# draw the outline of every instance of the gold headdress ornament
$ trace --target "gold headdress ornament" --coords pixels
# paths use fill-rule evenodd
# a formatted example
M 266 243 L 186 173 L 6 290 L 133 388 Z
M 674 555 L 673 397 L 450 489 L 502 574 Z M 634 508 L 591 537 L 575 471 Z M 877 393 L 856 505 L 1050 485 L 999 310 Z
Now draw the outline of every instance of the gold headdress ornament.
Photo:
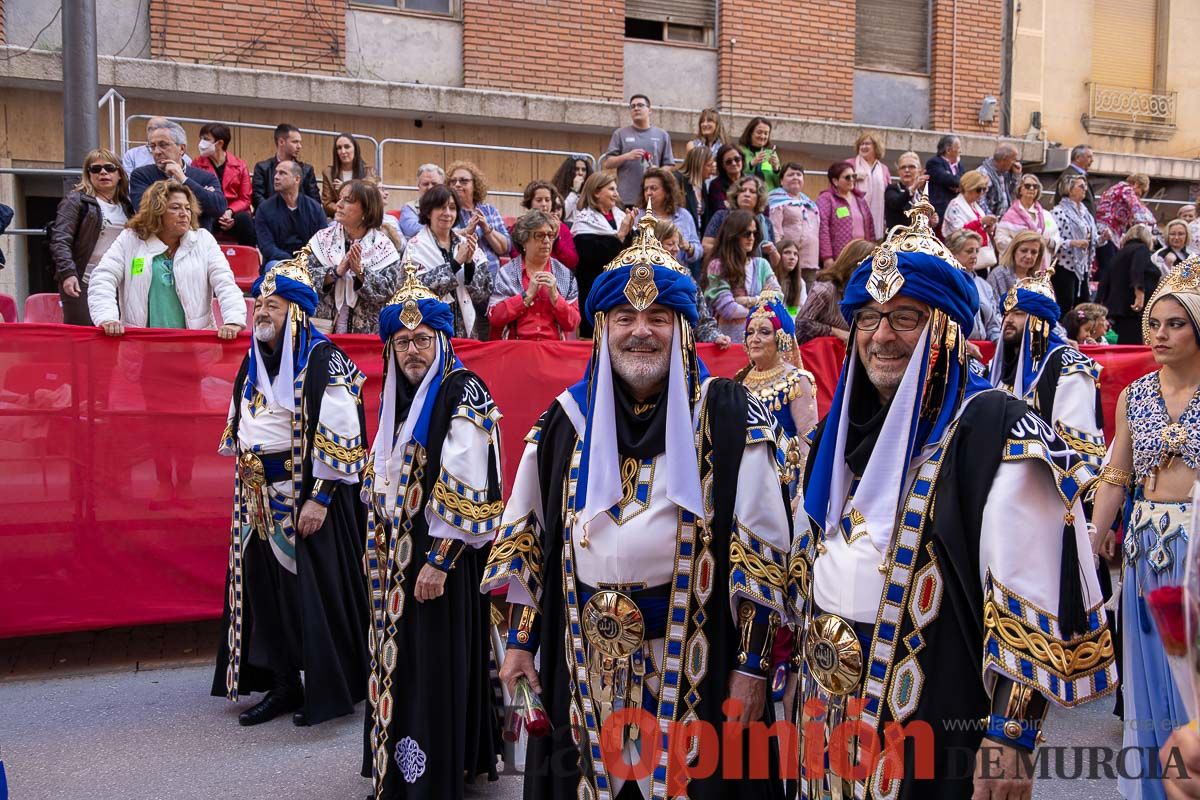
M 1194 255 L 1177 264 L 1160 282 L 1150 300 L 1144 304 L 1142 323 L 1143 342 L 1150 343 L 1149 319 L 1152 307 L 1162 296 L 1178 294 L 1200 296 L 1200 256 Z M 1191 304 L 1180 298 L 1176 298 L 1185 306 L 1195 325 L 1200 326 L 1200 298 Z M 1198 308 L 1195 312 L 1192 307 Z
M 638 224 L 632 245 L 624 250 L 605 267 L 603 271 L 610 271 L 629 266 L 630 276 L 624 291 L 625 298 L 639 311 L 643 311 L 653 304 L 658 295 L 658 290 L 654 280 L 654 267 L 664 267 L 685 275 L 691 275 L 688 269 L 678 263 L 662 246 L 653 233 L 658 220 L 653 215 L 651 206 L 648 201 L 646 210 Z
M 312 247 L 306 243 L 303 248 L 295 253 L 292 258 L 279 262 L 265 274 L 260 289 L 260 296 L 266 297 L 276 292 L 276 278 L 280 276 L 289 278 L 298 282 L 302 283 L 310 288 L 314 288 L 308 269 L 308 263 Z
M 1051 284 L 1049 272 L 1041 272 L 1040 274 L 1020 279 L 1011 287 L 1006 295 L 1004 303 L 1004 313 L 1008 313 L 1016 307 L 1018 300 L 1018 290 L 1023 289 L 1043 296 L 1053 301 L 1057 302 L 1055 293 Z
M 905 212 L 910 221 L 909 226 L 897 225 L 890 230 L 884 242 L 877 246 L 872 253 L 872 273 L 867 283 L 867 291 L 879 304 L 884 304 L 897 295 L 905 280 L 898 267 L 898 254 L 902 252 L 923 253 L 936 257 L 960 269 L 961 265 L 934 233 L 931 222 L 935 211 L 926 194 L 920 191 L 915 194 L 912 206 Z
M 422 323 L 423 318 L 418 306 L 418 301 L 425 299 L 438 299 L 416 276 L 416 267 L 412 261 L 410 255 L 407 251 L 400 268 L 405 279 L 386 305 L 402 304 L 403 308 L 399 317 L 401 323 L 409 330 L 413 330 Z

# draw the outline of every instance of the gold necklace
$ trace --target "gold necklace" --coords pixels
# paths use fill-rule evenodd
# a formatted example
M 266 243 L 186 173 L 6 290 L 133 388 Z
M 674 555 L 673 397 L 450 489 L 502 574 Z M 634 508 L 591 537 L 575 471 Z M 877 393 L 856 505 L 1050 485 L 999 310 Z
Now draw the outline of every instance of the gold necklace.
M 746 386 L 755 388 L 772 383 L 784 374 L 786 367 L 782 362 L 772 368 L 767 370 L 760 370 L 756 367 L 751 370 L 745 377 L 744 382 Z

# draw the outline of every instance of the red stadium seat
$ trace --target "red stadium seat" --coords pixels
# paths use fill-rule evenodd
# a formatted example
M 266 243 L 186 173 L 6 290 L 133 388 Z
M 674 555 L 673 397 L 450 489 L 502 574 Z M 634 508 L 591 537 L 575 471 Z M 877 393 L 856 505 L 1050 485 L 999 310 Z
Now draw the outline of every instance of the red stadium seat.
M 511 232 L 517 218 L 513 216 L 503 216 L 502 218 L 505 226 L 507 230 Z
M 245 297 L 246 311 L 246 324 L 249 329 L 252 325 L 252 319 L 254 304 L 254 298 Z M 218 327 L 223 324 L 223 320 L 218 299 L 214 297 L 212 303 L 212 310 L 215 322 Z
M 244 292 L 249 290 L 259 275 L 261 261 L 259 252 L 255 247 L 236 245 L 222 245 L 222 251 L 229 263 L 234 274 L 236 283 Z
M 400 220 L 401 216 L 401 211 L 396 209 L 388 209 L 385 213 L 391 216 L 398 221 Z
M 17 306 L 15 297 L 0 292 L 0 318 L 5 322 L 13 323 L 18 322 Z
M 26 301 L 24 311 L 24 321 L 28 323 L 63 323 L 63 312 L 59 293 L 40 293 L 30 295 Z

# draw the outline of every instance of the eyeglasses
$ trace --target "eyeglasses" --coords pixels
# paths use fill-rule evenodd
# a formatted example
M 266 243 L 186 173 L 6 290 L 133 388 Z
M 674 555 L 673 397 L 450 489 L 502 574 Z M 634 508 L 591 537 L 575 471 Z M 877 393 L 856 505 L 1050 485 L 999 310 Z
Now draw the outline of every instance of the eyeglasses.
M 871 309 L 862 309 L 854 313 L 854 321 L 858 330 L 870 332 L 878 329 L 882 319 L 886 318 L 891 329 L 897 332 L 906 332 L 915 330 L 925 317 L 925 313 L 917 310 L 901 308 L 886 313 Z
M 649 107 L 648 103 L 640 102 L 635 102 L 630 104 L 630 109 L 650 108 Z
M 744 239 L 748 238 L 753 239 L 757 234 L 756 229 L 752 229 L 741 232 L 738 236 L 739 238 Z
M 473 178 L 469 177 L 458 177 L 456 178 L 451 178 L 448 182 L 452 185 L 462 185 L 469 184 L 473 182 Z
M 727 158 L 723 160 L 723 164 L 727 165 L 740 164 L 744 160 L 740 157 L 734 156 L 736 157 Z
M 404 353 L 408 351 L 413 344 L 418 351 L 424 351 L 429 349 L 433 342 L 435 337 L 428 335 L 419 335 L 409 338 L 393 339 L 393 344 L 397 352 Z
M 1027 184 L 1022 184 L 1021 188 L 1026 189 L 1032 189 L 1037 190 L 1039 187 L 1035 184 L 1029 183 L 1025 183 Z
M 531 235 L 530 238 L 537 241 L 547 243 L 555 241 L 557 237 L 555 233 L 544 232 L 536 232 Z
M 89 173 L 95 175 L 103 173 L 116 173 L 119 171 L 119 167 L 113 164 L 104 163 L 106 164 L 96 164 L 90 165 L 88 169 Z
M 848 180 L 852 181 L 857 179 L 857 175 L 850 173 L 852 174 L 847 174 L 840 176 L 839 180 Z
M 167 150 L 178 145 L 172 141 L 165 142 L 147 143 L 146 147 L 151 151 Z

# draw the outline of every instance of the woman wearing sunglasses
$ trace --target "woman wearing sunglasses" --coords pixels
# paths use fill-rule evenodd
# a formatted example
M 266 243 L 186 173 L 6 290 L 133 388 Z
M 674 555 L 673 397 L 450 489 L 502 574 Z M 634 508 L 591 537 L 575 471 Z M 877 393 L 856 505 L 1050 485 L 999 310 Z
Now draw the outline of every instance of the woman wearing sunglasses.
M 55 279 L 58 283 L 65 324 L 88 326 L 93 324 L 88 311 L 87 286 L 93 269 L 135 212 L 130 203 L 128 178 L 118 157 L 107 149 L 96 149 L 88 153 L 84 161 L 81 180 L 60 203 L 51 230 L 49 241 Z
M 745 158 L 736 144 L 725 144 L 720 147 L 716 156 L 716 174 L 708 183 L 703 205 L 702 223 L 700 230 L 706 229 L 710 220 L 719 210 L 727 208 L 727 193 L 742 175 Z
M 827 173 L 830 186 L 818 196 L 817 204 L 819 216 L 819 258 L 823 269 L 831 268 L 844 247 L 855 238 L 874 242 L 874 220 L 864 192 L 857 188 L 857 177 L 854 162 L 847 160 L 831 165 Z
M 1042 269 L 1047 269 L 1060 244 L 1058 228 L 1054 215 L 1044 210 L 1039 200 L 1043 189 L 1040 179 L 1033 175 L 1022 175 L 1018 188 L 1017 201 L 1012 204 L 1000 219 L 995 231 L 995 242 L 998 252 L 1003 252 L 1016 234 L 1022 230 L 1030 230 L 1039 234 L 1045 246 L 1042 265 Z

